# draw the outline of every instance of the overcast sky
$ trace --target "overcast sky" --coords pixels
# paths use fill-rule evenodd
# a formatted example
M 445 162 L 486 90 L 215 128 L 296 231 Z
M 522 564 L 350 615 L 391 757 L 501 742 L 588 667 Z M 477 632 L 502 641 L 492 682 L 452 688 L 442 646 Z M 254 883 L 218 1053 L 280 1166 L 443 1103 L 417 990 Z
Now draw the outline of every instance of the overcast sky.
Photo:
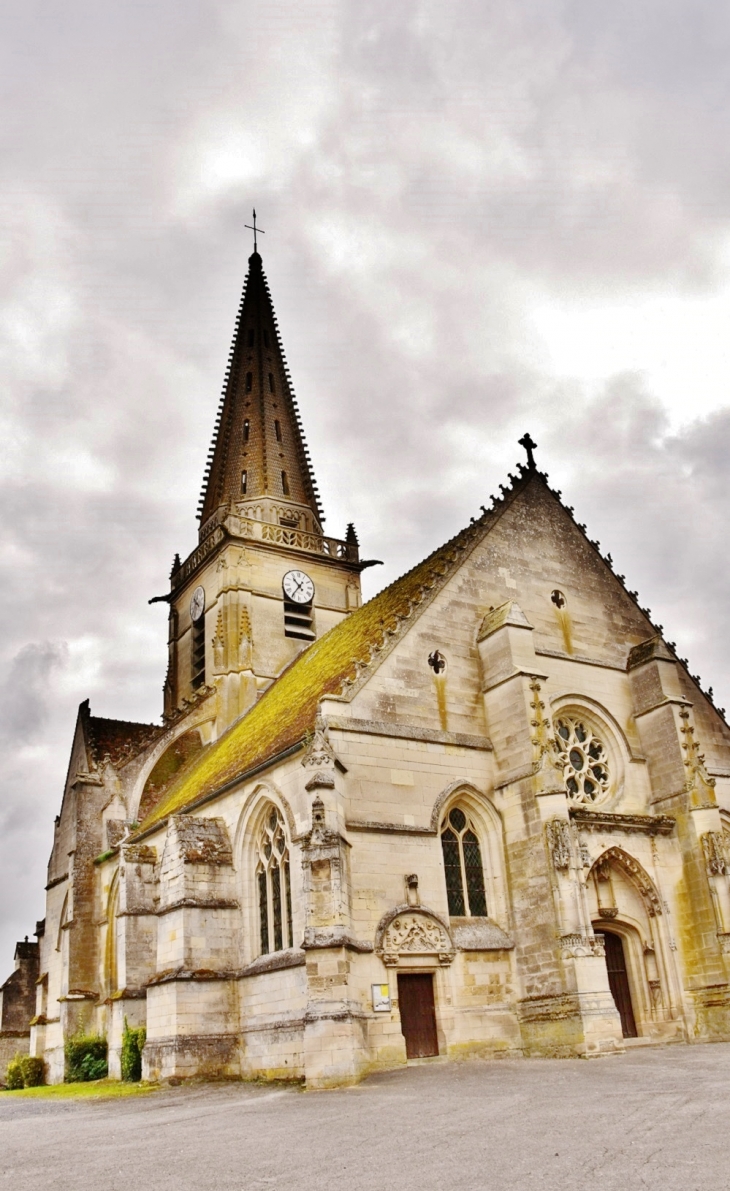
M 539 443 L 538 462 L 717 696 L 730 707 L 730 614 L 724 525 L 730 509 L 727 456 L 730 445 L 730 71 L 730 9 L 714 0 L 368 2 L 192 0 L 26 0 L 0 8 L 0 343 L 3 633 L 0 642 L 0 982 L 12 967 L 12 946 L 44 913 L 43 883 L 78 704 L 88 696 L 95 714 L 153 721 L 161 714 L 167 608 L 146 601 L 166 589 L 172 556 L 194 547 L 196 505 L 251 239 L 244 227 L 255 204 L 263 228 L 262 251 L 332 535 L 354 520 L 366 555 L 387 561 L 365 577 L 369 595 L 468 522 L 523 454 L 515 441 L 528 428 Z

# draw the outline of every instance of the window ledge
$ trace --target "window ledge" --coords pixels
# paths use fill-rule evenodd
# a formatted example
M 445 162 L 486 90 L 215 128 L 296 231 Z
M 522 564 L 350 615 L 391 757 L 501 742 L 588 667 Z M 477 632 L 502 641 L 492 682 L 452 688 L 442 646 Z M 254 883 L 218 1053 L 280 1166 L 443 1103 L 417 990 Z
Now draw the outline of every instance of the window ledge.
M 479 951 L 512 950 L 515 945 L 512 939 L 491 919 L 482 917 L 452 917 L 449 921 L 452 936 L 457 949 L 465 951 Z

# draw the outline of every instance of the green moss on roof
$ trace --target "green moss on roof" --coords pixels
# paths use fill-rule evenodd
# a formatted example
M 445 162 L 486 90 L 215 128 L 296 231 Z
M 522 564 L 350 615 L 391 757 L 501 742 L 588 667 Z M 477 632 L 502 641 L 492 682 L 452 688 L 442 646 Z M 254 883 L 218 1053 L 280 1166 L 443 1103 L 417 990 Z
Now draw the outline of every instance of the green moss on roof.
M 324 697 L 341 692 L 345 683 L 356 676 L 358 668 L 367 664 L 384 640 L 423 598 L 424 592 L 447 574 L 458 552 L 464 549 L 476 530 L 482 530 L 483 524 L 467 528 L 408 573 L 394 582 L 301 653 L 266 691 L 254 707 L 201 755 L 169 789 L 140 825 L 140 832 L 176 813 L 299 743 L 313 730 L 319 702 Z

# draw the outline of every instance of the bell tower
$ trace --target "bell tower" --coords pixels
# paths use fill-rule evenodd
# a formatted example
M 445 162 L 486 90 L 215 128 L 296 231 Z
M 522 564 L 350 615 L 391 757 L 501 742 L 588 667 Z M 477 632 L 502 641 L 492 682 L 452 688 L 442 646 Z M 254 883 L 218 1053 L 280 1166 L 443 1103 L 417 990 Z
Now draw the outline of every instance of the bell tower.
M 343 541 L 323 535 L 324 518 L 261 257 L 256 248 L 250 257 L 200 499 L 199 545 L 183 562 L 176 556 L 171 575 L 169 632 L 169 661 L 164 696 L 164 717 L 171 718 L 193 703 L 215 696 L 215 731 L 216 737 L 254 703 L 258 695 L 300 651 L 342 619 L 361 603 L 358 539 L 351 525 Z

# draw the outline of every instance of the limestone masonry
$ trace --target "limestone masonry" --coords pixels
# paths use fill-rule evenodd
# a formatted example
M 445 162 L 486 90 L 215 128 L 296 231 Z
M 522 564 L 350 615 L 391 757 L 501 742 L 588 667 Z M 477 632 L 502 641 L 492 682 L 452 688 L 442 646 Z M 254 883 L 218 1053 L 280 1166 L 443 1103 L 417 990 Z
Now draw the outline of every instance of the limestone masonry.
M 169 595 L 169 658 L 161 726 L 100 719 L 81 704 L 48 872 L 46 918 L 16 951 L 16 969 L 0 991 L 0 1068 L 18 1049 L 44 1056 L 52 1083 L 64 1077 L 64 1039 L 83 1029 L 108 1036 L 111 1075 L 119 1077 L 123 1023 L 146 1025 L 145 1078 L 211 1076 L 304 1079 L 309 1088 L 333 1087 L 425 1055 L 598 1055 L 621 1050 L 629 1039 L 707 1041 L 730 1038 L 730 728 L 535 464 L 527 435 L 527 463 L 482 517 L 365 605 L 361 605 L 359 545 L 352 525 L 343 540 L 328 538 L 260 256 L 250 257 L 202 498 L 199 543 L 188 559 L 173 563 Z

